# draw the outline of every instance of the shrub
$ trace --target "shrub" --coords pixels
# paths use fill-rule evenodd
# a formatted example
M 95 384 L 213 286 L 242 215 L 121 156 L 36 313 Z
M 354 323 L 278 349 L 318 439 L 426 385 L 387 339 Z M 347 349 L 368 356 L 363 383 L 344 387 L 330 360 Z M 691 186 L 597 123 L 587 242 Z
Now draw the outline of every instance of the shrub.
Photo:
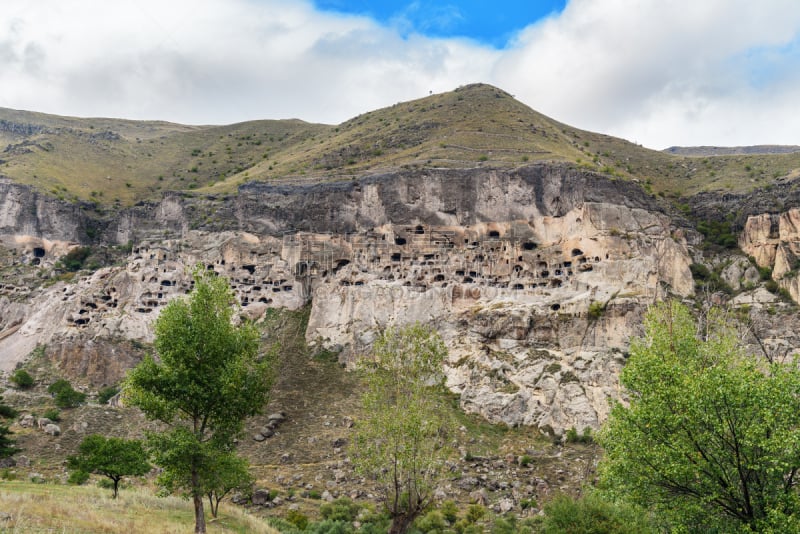
M 60 421 L 60 411 L 56 409 L 48 409 L 43 413 L 43 417 L 55 422 Z
M 615 504 L 604 500 L 593 491 L 578 500 L 565 495 L 558 496 L 544 506 L 545 515 L 540 530 L 541 534 L 560 534 L 567 532 L 578 534 L 635 534 L 641 534 L 655 531 L 641 512 L 629 507 Z
M 468 523 L 473 524 L 478 521 L 486 515 L 486 509 L 484 506 L 477 504 L 473 504 L 468 507 L 465 517 Z
M 445 519 L 443 514 L 438 510 L 431 510 L 426 514 L 417 519 L 415 523 L 417 529 L 418 529 L 424 533 L 437 532 L 441 532 L 447 528 L 448 524 Z
M 10 380 L 11 382 L 21 389 L 27 389 L 33 386 L 35 381 L 31 374 L 24 369 L 18 369 L 11 375 Z
M 533 463 L 533 458 L 528 455 L 524 455 L 520 458 L 519 462 L 522 467 L 527 467 Z
M 446 521 L 451 524 L 455 523 L 458 517 L 459 510 L 454 500 L 445 500 L 441 505 L 439 509 Z
M 513 515 L 509 515 L 505 517 L 497 517 L 493 523 L 491 533 L 494 534 L 531 534 L 539 531 L 534 529 L 533 525 L 534 521 L 530 519 L 522 520 Z
M 338 521 L 353 522 L 357 517 L 361 507 L 348 498 L 342 497 L 330 503 L 323 504 L 320 508 L 320 513 L 323 519 L 328 519 L 332 521 Z
M 109 400 L 113 397 L 119 392 L 119 388 L 116 386 L 111 386 L 104 388 L 99 391 L 97 399 L 99 404 L 107 404 Z
M 92 251 L 90 247 L 76 247 L 68 252 L 68 253 L 59 260 L 59 265 L 64 269 L 70 272 L 75 272 L 81 269 Z
M 309 520 L 307 516 L 297 510 L 289 510 L 286 516 L 286 521 L 287 521 L 296 527 L 301 530 L 305 530 L 309 524 Z
M 589 319 L 594 320 L 599 319 L 603 314 L 605 310 L 605 305 L 601 302 L 595 301 L 590 303 L 588 311 Z
M 19 414 L 17 410 L 10 406 L 2 403 L 2 396 L 0 396 L 0 416 L 8 419 L 12 419 L 16 418 Z
M 579 435 L 574 425 L 566 432 L 565 439 L 566 443 L 592 443 L 594 439 L 591 433 L 591 428 L 589 427 L 584 428 L 583 433 Z
M 59 379 L 48 387 L 47 391 L 54 396 L 56 406 L 63 409 L 68 408 L 73 408 L 78 406 L 85 401 L 86 395 L 73 389 L 73 388 L 69 381 L 64 379 Z
M 72 472 L 71 472 L 67 480 L 68 483 L 74 485 L 83 485 L 89 480 L 90 474 L 84 471 L 77 470 Z

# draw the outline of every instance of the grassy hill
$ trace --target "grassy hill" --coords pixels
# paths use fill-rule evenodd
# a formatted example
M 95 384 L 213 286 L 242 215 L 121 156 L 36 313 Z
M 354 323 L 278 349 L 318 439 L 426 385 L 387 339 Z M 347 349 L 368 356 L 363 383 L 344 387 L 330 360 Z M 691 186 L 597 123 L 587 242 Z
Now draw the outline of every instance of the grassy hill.
M 684 155 L 654 151 L 615 137 L 575 129 L 539 114 L 497 87 L 477 84 L 366 113 L 335 126 L 307 123 L 299 120 L 255 121 L 223 126 L 187 126 L 155 121 L 132 121 L 98 118 L 82 119 L 0 109 L 0 174 L 66 199 L 94 201 L 104 205 L 130 205 L 140 200 L 158 198 L 166 190 L 230 193 L 246 181 L 331 181 L 400 168 L 467 168 L 479 166 L 514 167 L 537 161 L 563 161 L 625 179 L 636 179 L 654 193 L 679 197 L 709 190 L 748 191 L 782 178 L 794 179 L 800 175 L 800 152 L 782 154 Z

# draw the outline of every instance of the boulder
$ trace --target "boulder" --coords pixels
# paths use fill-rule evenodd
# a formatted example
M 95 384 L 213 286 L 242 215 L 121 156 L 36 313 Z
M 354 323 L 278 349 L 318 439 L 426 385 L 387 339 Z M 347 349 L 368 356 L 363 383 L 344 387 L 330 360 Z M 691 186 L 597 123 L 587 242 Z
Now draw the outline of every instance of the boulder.
M 270 492 L 266 489 L 258 489 L 253 492 L 251 500 L 253 505 L 262 506 L 269 502 L 269 498 Z
M 58 436 L 61 434 L 61 430 L 59 426 L 55 424 L 51 423 L 45 425 L 43 431 L 44 429 L 44 432 L 52 436 Z

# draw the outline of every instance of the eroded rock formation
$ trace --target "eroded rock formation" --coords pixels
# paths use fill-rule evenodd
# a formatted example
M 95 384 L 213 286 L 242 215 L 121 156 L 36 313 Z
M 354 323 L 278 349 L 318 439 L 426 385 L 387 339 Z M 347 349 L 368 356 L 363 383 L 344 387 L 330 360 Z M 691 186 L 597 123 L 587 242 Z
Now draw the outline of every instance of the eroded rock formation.
M 511 171 L 485 169 L 405 172 L 337 183 L 306 186 L 250 184 L 230 198 L 187 198 L 172 194 L 156 205 L 144 204 L 103 220 L 12 186 L 5 188 L 1 229 L 5 245 L 16 249 L 19 260 L 44 270 L 71 245 L 87 241 L 85 228 L 100 228 L 99 237 L 109 243 L 133 243 L 124 265 L 103 268 L 72 283 L 60 282 L 26 292 L 22 300 L 14 283 L 0 286 L 0 348 L 3 368 L 10 369 L 38 343 L 48 343 L 50 357 L 63 371 L 112 384 L 135 359 L 129 352 L 113 352 L 109 339 L 151 341 L 154 318 L 168 301 L 191 290 L 190 269 L 198 263 L 228 277 L 246 316 L 257 319 L 270 307 L 298 308 L 311 300 L 312 308 L 306 337 L 310 342 L 339 351 L 342 362 L 354 362 L 385 325 L 419 321 L 436 325 L 449 347 L 448 386 L 461 396 L 462 407 L 500 423 L 534 425 L 560 434 L 567 428 L 597 427 L 607 414 L 610 399 L 619 398 L 617 375 L 646 305 L 669 294 L 685 296 L 693 293 L 689 251 L 682 231 L 639 186 L 559 165 L 536 165 Z

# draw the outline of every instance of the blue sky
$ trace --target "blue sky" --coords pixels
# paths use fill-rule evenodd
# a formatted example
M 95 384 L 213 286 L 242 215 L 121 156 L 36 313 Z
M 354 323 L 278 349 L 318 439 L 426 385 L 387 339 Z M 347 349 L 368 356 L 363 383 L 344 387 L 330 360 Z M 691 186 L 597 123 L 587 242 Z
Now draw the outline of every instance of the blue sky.
M 566 0 L 539 0 L 494 2 L 483 0 L 464 0 L 456 2 L 423 0 L 411 1 L 317 0 L 313 3 L 321 10 L 368 16 L 384 24 L 396 27 L 404 34 L 415 32 L 434 37 L 466 37 L 497 48 L 504 48 L 517 32 L 542 18 L 562 11 L 566 4 Z
M 674 145 L 800 144 L 800 11 L 796 0 L 632 0 L 494 1 L 238 0 L 3 0 L 0 15 L 0 106 L 66 115 L 156 119 L 192 124 L 220 124 L 257 119 L 299 118 L 311 122 L 335 124 L 371 110 L 478 82 L 499 86 L 535 110 L 574 127 L 618 136 L 657 150 Z

